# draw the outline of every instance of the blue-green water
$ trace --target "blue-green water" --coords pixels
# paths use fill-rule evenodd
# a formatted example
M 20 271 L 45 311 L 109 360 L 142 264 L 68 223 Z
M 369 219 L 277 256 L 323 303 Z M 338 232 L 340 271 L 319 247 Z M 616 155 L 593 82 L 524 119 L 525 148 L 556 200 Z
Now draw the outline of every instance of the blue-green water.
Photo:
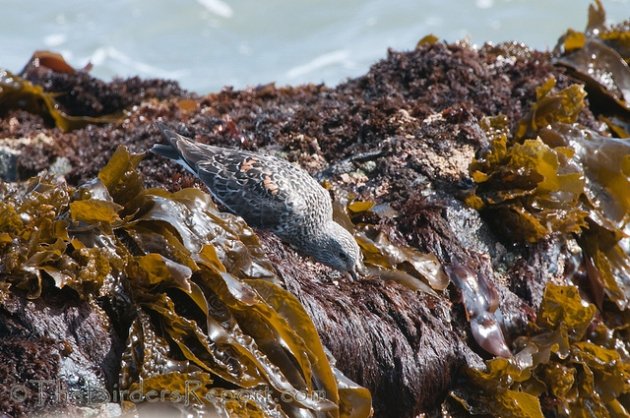
M 333 85 L 349 77 L 364 74 L 371 64 L 384 57 L 388 47 L 398 50 L 412 49 L 419 38 L 430 32 L 449 41 L 467 38 L 475 44 L 491 41 L 517 40 L 539 49 L 552 48 L 557 38 L 567 27 L 584 28 L 589 0 L 302 0 L 196 0 L 172 1 L 110 0 L 106 2 L 87 0 L 43 1 L 29 0 L 0 0 L 0 66 L 18 72 L 34 50 L 49 49 L 61 52 L 74 66 L 82 66 L 91 60 L 95 76 L 106 78 L 135 75 L 176 79 L 186 88 L 200 92 L 216 91 L 226 84 L 239 88 L 274 81 L 278 84 L 325 83 Z M 609 20 L 615 23 L 630 17 L 630 0 L 604 0 Z

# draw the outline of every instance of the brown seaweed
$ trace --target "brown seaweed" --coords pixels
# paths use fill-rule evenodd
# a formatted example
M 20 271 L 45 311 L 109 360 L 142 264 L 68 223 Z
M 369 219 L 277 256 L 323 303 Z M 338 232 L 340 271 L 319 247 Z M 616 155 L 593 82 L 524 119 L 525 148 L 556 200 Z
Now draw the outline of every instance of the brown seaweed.
M 456 262 L 448 266 L 446 270 L 450 278 L 461 292 L 467 318 L 470 324 L 472 336 L 482 349 L 494 355 L 507 358 L 513 356 L 506 343 L 505 338 L 497 320 L 495 313 L 499 307 L 499 301 L 496 289 L 487 278 L 480 274 L 476 274 L 468 267 L 462 263 Z
M 22 76 L 31 68 L 39 68 L 51 70 L 58 73 L 75 74 L 77 70 L 70 65 L 63 57 L 61 54 L 52 51 L 38 50 L 40 51 L 35 51 L 19 75 Z M 87 65 L 86 70 L 90 69 L 90 64 Z
M 584 32 L 577 32 L 571 29 L 559 40 L 554 52 L 556 64 L 567 68 L 577 78 L 585 82 L 585 87 L 597 105 L 593 110 L 600 115 L 601 120 L 608 124 L 614 134 L 620 137 L 628 138 L 628 127 L 630 123 L 630 68 L 628 64 L 630 60 L 630 26 L 627 21 L 615 27 L 610 28 L 605 25 L 605 11 L 600 0 L 596 0 L 594 5 L 590 5 L 588 23 Z
M 471 165 L 471 176 L 477 184 L 475 193 L 466 198 L 469 204 L 479 209 L 491 219 L 502 219 L 494 225 L 505 236 L 514 241 L 536 242 L 553 234 L 576 235 L 586 257 L 595 268 L 590 270 L 591 281 L 598 284 L 621 309 L 626 309 L 630 300 L 630 261 L 620 246 L 630 219 L 630 146 L 627 141 L 604 136 L 588 128 L 570 124 L 577 119 L 585 97 L 580 87 L 571 86 L 558 92 L 552 92 L 553 82 L 548 81 L 538 91 L 538 99 L 527 116 L 521 121 L 514 137 L 510 138 L 505 121 L 500 118 L 488 118 L 481 124 L 493 141 L 490 150 Z
M 0 68 L 0 115 L 6 114 L 11 109 L 22 109 L 51 119 L 56 126 L 64 132 L 83 127 L 89 124 L 110 123 L 120 120 L 120 115 L 85 116 L 79 115 L 70 115 L 60 109 L 55 99 L 63 92 L 46 92 L 42 86 L 34 84 L 22 77 Z M 58 54 L 46 51 L 38 51 L 33 56 L 23 71 L 28 67 L 45 68 L 49 70 L 67 74 L 71 74 L 76 71 Z
M 134 318 L 129 325 L 127 348 L 123 355 L 118 396 L 124 407 L 134 409 L 139 400 L 181 403 L 181 396 L 194 385 L 194 400 L 187 399 L 198 406 L 234 414 L 247 410 L 254 416 L 297 416 L 366 417 L 371 414 L 371 398 L 368 392 L 343 378 L 332 368 L 312 322 L 296 298 L 278 285 L 273 268 L 264 256 L 255 234 L 239 218 L 219 212 L 207 194 L 195 189 L 185 189 L 172 194 L 158 189 L 144 189 L 136 167 L 141 158 L 120 147 L 96 180 L 75 189 L 45 177 L 32 178 L 24 192 L 6 188 L 2 190 L 0 233 L 0 261 L 3 266 L 3 276 L 13 290 L 37 299 L 44 291 L 44 282 L 51 279 L 56 287 L 72 289 L 81 298 L 110 295 L 118 282 L 127 293 Z M 140 399 L 130 398 L 132 393 L 141 393 Z
M 486 370 L 470 368 L 467 373 L 468 388 L 464 385 L 451 393 L 451 402 L 455 402 L 470 414 L 489 414 L 496 416 L 529 417 L 558 416 L 562 417 L 586 416 L 609 417 L 628 416 L 626 400 L 630 392 L 630 358 L 619 348 L 628 345 L 618 331 L 611 329 L 600 323 L 594 327 L 596 308 L 582 299 L 576 287 L 548 284 L 535 324 L 531 325 L 528 335 L 520 337 L 515 343 L 519 350 L 513 358 L 508 359 L 498 358 L 488 361 Z
M 466 389 L 466 382 L 451 394 L 453 403 L 469 414 L 489 414 L 501 416 L 628 416 L 630 363 L 627 338 L 627 311 L 630 300 L 630 258 L 627 234 L 630 221 L 630 146 L 628 142 L 578 124 L 587 103 L 587 91 L 591 108 L 608 126 L 612 135 L 621 138 L 627 137 L 628 115 L 626 94 L 630 77 L 626 60 L 619 53 L 624 44 L 621 31 L 611 35 L 612 43 L 606 41 L 603 9 L 600 2 L 590 9 L 589 24 L 585 33 L 569 31 L 561 40 L 556 62 L 572 69 L 574 75 L 587 83 L 584 89 L 579 83 L 556 90 L 556 81 L 551 77 L 537 88 L 535 102 L 511 132 L 508 120 L 502 116 L 484 118 L 480 124 L 490 141 L 489 147 L 470 167 L 470 174 L 475 184 L 474 191 L 465 198 L 469 205 L 475 207 L 506 240 L 527 245 L 550 239 L 576 240 L 580 248 L 574 255 L 583 273 L 568 269 L 566 279 L 579 281 L 581 273 L 587 277 L 589 286 L 581 295 L 575 287 L 548 284 L 537 318 L 526 334 L 513 343 L 514 358 L 488 360 L 486 369 L 469 368 L 467 380 L 476 389 Z M 596 303 L 597 307 L 582 300 L 583 296 Z
M 378 218 L 377 214 L 371 211 L 375 206 L 375 202 L 354 200 L 352 196 L 345 195 L 341 191 L 337 191 L 333 207 L 335 220 L 352 232 L 362 252 L 363 261 L 367 275 L 387 280 L 396 281 L 414 290 L 422 291 L 437 296 L 435 290 L 441 291 L 447 288 L 450 281 L 441 264 L 435 255 L 422 252 L 410 246 L 398 243 L 394 244 L 388 238 L 380 229 L 377 224 L 359 219 L 360 215 L 368 211 Z

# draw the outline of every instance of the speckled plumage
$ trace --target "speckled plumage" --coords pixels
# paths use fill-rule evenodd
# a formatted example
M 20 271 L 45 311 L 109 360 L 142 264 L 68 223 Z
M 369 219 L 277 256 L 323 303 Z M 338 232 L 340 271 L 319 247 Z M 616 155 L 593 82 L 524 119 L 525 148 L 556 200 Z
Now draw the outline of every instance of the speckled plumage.
M 169 145 L 155 145 L 150 151 L 175 160 L 201 179 L 208 187 L 215 198 L 232 212 L 242 217 L 252 227 L 270 230 L 304 254 L 341 271 L 349 271 L 354 275 L 360 259 L 360 250 L 352 235 L 332 219 L 332 206 L 329 194 L 308 173 L 285 160 L 267 155 L 200 144 L 178 134 L 164 125 L 158 124 Z

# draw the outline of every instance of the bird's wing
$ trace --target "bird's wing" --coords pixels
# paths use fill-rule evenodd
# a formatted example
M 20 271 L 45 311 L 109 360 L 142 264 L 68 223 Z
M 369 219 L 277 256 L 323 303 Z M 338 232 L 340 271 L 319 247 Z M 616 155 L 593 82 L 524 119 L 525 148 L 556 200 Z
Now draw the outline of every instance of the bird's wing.
M 261 228 L 276 229 L 284 224 L 288 217 L 294 218 L 303 210 L 304 202 L 302 196 L 295 192 L 295 185 L 290 183 L 292 171 L 289 163 L 275 158 L 237 150 L 222 149 L 199 161 L 196 166 L 199 177 L 210 189 L 213 195 L 231 211 L 241 216 L 252 226 Z
M 305 172 L 286 161 L 270 156 L 256 154 L 240 150 L 229 149 L 197 143 L 179 134 L 162 124 L 157 124 L 170 145 L 157 145 L 152 148 L 152 152 L 174 159 L 196 175 L 207 185 L 214 197 L 232 212 L 244 218 L 249 225 L 278 231 L 290 220 L 296 221 L 301 217 L 308 217 L 307 213 L 323 218 L 331 216 L 332 211 L 328 194 Z M 324 206 L 318 211 L 313 211 L 313 207 Z

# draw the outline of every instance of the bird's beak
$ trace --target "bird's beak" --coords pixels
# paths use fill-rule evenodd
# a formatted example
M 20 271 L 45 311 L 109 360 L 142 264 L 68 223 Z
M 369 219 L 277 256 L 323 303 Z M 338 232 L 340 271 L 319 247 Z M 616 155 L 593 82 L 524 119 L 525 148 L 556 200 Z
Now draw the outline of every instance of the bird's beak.
M 353 281 L 356 281 L 358 278 L 357 274 L 355 270 L 356 269 L 351 269 L 353 270 L 349 270 L 349 273 L 352 278 Z

